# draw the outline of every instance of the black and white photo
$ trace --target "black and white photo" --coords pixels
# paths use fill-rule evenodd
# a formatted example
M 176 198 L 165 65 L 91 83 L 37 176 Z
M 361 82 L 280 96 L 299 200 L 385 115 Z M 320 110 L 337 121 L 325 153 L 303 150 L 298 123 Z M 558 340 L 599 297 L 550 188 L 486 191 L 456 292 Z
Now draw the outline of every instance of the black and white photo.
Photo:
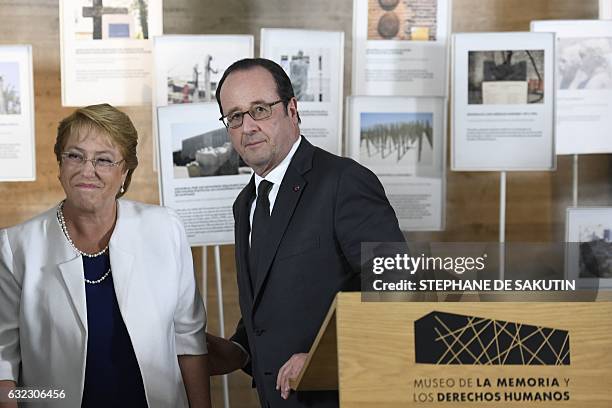
M 149 39 L 148 10 L 148 0 L 81 0 L 76 2 L 74 11 L 75 21 L 75 39 L 80 40 L 130 39 Z
M 567 243 L 566 274 L 568 279 L 576 279 L 578 288 L 588 288 L 592 289 L 605 288 L 612 288 L 612 207 L 573 207 L 567 209 L 566 224 L 566 239 Z
M 544 102 L 544 50 L 504 50 L 502 51 L 469 51 L 468 66 L 469 77 L 468 82 L 468 104 L 532 104 Z
M 386 164 L 390 165 L 394 164 L 431 165 L 433 161 L 433 113 L 412 113 L 404 112 L 398 113 L 362 112 L 360 121 L 361 125 L 360 138 L 360 162 L 367 166 Z
M 291 51 L 281 52 L 279 65 L 281 65 L 291 80 L 295 96 L 299 102 L 330 102 L 330 93 L 331 71 L 329 49 L 308 49 L 300 48 L 293 52 Z
M 0 62 L 0 115 L 17 115 L 21 113 L 21 93 L 20 86 L 19 63 L 10 61 L 12 62 Z
M 164 106 L 173 104 L 214 102 L 217 85 L 227 67 L 236 60 L 253 56 L 253 36 L 193 35 L 166 35 L 154 38 L 155 88 L 156 100 L 153 106 Z
M 174 178 L 184 178 L 229 175 L 239 174 L 240 158 L 237 152 L 233 149 L 226 130 L 224 126 L 204 132 L 197 131 L 200 126 L 189 123 L 178 123 L 171 126 L 173 142 L 172 161 L 174 165 Z
M 581 89 L 592 90 L 612 90 L 612 37 L 602 37 L 600 38 L 562 38 L 558 39 L 557 51 L 559 89 L 564 90 L 577 90 Z

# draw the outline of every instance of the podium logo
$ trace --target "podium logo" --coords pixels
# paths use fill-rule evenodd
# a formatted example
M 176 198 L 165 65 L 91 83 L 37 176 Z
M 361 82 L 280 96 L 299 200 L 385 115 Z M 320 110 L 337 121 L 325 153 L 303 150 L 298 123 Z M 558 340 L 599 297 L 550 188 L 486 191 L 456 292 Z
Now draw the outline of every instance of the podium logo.
M 427 364 L 462 365 L 570 365 L 570 339 L 568 331 L 477 317 L 434 311 L 415 321 L 415 345 L 416 363 Z

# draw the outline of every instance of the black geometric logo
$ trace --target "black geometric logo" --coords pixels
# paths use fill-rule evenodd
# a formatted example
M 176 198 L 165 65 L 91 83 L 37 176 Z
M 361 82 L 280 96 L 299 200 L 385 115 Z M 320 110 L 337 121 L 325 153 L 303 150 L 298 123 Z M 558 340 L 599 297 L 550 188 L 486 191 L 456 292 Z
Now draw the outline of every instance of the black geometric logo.
M 570 365 L 570 340 L 569 331 L 477 317 L 434 311 L 414 322 L 416 363 L 427 364 L 466 365 Z

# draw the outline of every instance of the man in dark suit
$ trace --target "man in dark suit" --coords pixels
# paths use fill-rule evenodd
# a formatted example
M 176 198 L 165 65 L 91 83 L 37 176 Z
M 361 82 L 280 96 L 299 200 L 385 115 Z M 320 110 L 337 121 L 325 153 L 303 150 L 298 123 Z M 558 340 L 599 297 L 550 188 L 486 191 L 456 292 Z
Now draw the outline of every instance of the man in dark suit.
M 252 375 L 263 407 L 338 407 L 338 392 L 291 392 L 288 379 L 297 377 L 329 307 L 337 291 L 360 290 L 361 242 L 398 242 L 404 240 L 395 215 L 376 176 L 353 160 L 336 156 L 314 146 L 300 135 L 298 110 L 290 80 L 279 65 L 266 59 L 247 59 L 236 62 L 226 70 L 217 88 L 217 100 L 233 146 L 255 173 L 234 204 L 237 277 L 242 318 L 230 342 L 208 335 L 212 373 L 224 373 L 241 367 Z

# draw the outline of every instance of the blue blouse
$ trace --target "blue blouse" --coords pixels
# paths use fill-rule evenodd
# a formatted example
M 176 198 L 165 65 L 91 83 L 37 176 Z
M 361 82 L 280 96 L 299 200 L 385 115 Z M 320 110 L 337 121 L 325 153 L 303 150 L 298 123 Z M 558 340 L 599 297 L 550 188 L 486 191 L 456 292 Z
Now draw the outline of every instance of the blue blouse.
M 112 272 L 101 282 L 97 284 L 85 283 L 87 311 L 88 333 L 85 379 L 82 403 L 82 407 L 90 408 L 95 407 L 148 407 L 142 377 L 129 335 L 121 315 L 114 288 Z M 101 278 L 110 269 L 110 260 L 108 252 L 95 258 L 83 257 L 83 264 L 86 278 L 93 281 Z

